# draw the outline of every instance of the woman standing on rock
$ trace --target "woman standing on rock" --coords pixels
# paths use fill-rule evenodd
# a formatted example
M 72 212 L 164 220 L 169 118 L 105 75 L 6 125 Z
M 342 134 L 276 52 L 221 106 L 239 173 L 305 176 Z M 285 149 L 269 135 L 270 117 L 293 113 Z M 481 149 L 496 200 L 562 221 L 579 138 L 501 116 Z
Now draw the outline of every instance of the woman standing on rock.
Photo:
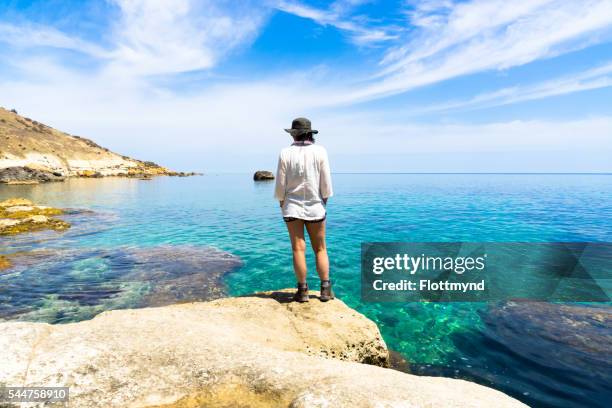
M 308 288 L 306 281 L 307 271 L 305 255 L 306 248 L 304 231 L 306 227 L 316 258 L 316 268 L 321 281 L 320 300 L 324 302 L 334 298 L 329 275 L 329 262 L 326 248 L 325 237 L 326 202 L 333 195 L 328 157 L 324 147 L 315 144 L 313 135 L 319 131 L 311 129 L 311 121 L 305 118 L 298 118 L 293 120 L 291 129 L 285 129 L 293 138 L 294 142 L 280 152 L 276 177 L 275 197 L 280 203 L 283 217 L 288 229 L 293 253 L 293 266 L 297 281 L 297 291 L 293 297 L 294 301 L 305 302 L 309 301 Z

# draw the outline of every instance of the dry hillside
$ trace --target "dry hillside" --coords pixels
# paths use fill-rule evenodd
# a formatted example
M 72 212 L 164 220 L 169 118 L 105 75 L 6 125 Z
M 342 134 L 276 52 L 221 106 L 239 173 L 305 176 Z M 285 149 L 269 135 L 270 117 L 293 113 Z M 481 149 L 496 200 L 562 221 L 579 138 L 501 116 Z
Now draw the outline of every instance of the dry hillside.
M 177 174 L 151 162 L 144 162 L 120 155 L 98 145 L 92 141 L 78 136 L 74 136 L 57 130 L 31 119 L 19 115 L 15 112 L 0 108 L 0 169 L 11 167 L 27 167 L 34 169 L 60 173 L 65 176 L 84 176 L 99 175 L 103 176 L 118 175 L 128 176 L 141 174 L 152 175 L 173 175 Z

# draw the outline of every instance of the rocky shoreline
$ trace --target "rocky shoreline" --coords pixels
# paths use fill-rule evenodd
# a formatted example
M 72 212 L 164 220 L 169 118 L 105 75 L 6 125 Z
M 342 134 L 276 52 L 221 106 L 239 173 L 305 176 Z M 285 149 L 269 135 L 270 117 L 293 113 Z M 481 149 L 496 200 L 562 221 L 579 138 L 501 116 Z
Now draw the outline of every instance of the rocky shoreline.
M 200 175 L 203 173 L 189 172 L 177 172 L 168 170 L 160 166 L 145 167 L 133 169 L 123 172 L 104 174 L 98 171 L 92 170 L 85 170 L 71 174 L 64 174 L 58 171 L 41 170 L 28 167 L 14 166 L 0 169 L 0 184 L 17 185 L 26 185 L 53 182 L 62 182 L 67 178 L 88 178 L 119 177 L 132 178 L 149 180 L 156 176 L 185 177 Z
M 51 182 L 59 182 L 64 181 L 65 177 L 59 172 L 51 172 L 43 170 L 32 169 L 28 167 L 9 167 L 0 169 L 0 183 L 9 184 L 35 184 Z
M 290 303 L 291 289 L 239 297 L 153 308 L 104 312 L 91 320 L 71 324 L 51 325 L 43 323 L 13 322 L 0 323 L 0 347 L 4 352 L 4 361 L 0 368 L 0 377 L 6 385 L 70 386 L 70 405 L 81 407 L 220 407 L 239 406 L 260 407 L 279 406 L 296 408 L 307 407 L 519 407 L 524 405 L 501 392 L 463 380 L 416 376 L 385 368 L 389 363 L 389 352 L 375 324 L 339 300 L 323 303 L 315 299 L 305 304 Z

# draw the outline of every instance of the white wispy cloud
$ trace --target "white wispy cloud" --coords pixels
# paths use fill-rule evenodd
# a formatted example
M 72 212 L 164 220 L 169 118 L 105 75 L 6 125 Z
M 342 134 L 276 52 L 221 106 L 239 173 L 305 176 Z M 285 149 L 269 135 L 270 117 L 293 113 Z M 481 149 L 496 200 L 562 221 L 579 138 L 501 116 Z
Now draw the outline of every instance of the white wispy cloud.
M 363 0 L 348 0 L 336 1 L 330 5 L 328 9 L 323 9 L 317 8 L 295 1 L 288 1 L 282 0 L 274 5 L 278 10 L 304 18 L 312 20 L 318 24 L 324 26 L 332 26 L 349 34 L 352 42 L 359 45 L 364 45 L 398 39 L 397 27 L 371 27 L 364 23 L 362 18 L 351 17 L 351 12 L 353 8 L 363 3 Z
M 469 109 L 486 108 L 506 105 L 526 101 L 535 100 L 589 90 L 612 87 L 612 62 L 599 67 L 575 74 L 552 79 L 527 86 L 520 86 L 508 87 L 495 91 L 480 94 L 468 99 L 451 101 L 445 103 L 414 110 L 410 114 L 420 114 L 436 112 Z
M 237 47 L 253 40 L 265 21 L 267 10 L 255 2 L 245 1 L 238 7 L 230 7 L 224 2 L 215 1 L 175 0 L 112 0 L 120 8 L 121 17 L 115 26 L 113 32 L 117 48 L 113 51 L 114 63 L 110 68 L 140 74 L 155 74 L 179 72 L 211 68 L 223 57 Z
M 451 3 L 447 1 L 426 1 L 408 13 L 412 23 L 417 29 L 412 32 L 404 45 L 390 49 L 381 63 L 381 69 L 373 78 L 372 82 L 346 96 L 347 101 L 366 100 L 403 92 L 422 86 L 469 74 L 491 70 L 500 70 L 522 65 L 538 60 L 555 56 L 612 39 L 612 0 L 516 0 L 511 2 L 503 0 L 473 0 L 468 2 Z
M 25 48 L 38 47 L 48 47 L 62 49 L 72 50 L 98 58 L 106 58 L 110 57 L 109 51 L 97 45 L 66 34 L 52 27 L 31 24 L 17 25 L 6 23 L 0 23 L 0 41 L 9 44 L 14 47 L 21 47 Z
M 23 24 L 0 23 L 0 41 L 13 47 L 45 47 L 69 49 L 101 59 L 106 73 L 124 77 L 177 73 L 211 68 L 236 48 L 252 41 L 263 25 L 270 10 L 253 1 L 244 1 L 240 7 L 229 7 L 224 1 L 204 0 L 109 0 L 119 8 L 119 19 L 111 27 L 108 46 L 104 48 L 96 44 L 62 32 L 52 27 Z

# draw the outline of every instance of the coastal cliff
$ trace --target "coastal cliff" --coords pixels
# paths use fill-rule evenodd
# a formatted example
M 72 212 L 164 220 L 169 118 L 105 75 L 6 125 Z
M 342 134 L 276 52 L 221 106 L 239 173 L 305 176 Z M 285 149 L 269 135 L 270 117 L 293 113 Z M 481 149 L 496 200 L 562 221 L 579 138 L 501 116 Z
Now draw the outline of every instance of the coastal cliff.
M 0 178 L 4 183 L 32 183 L 52 181 L 61 181 L 63 177 L 88 177 L 119 176 L 136 177 L 160 175 L 183 175 L 151 162 L 141 161 L 115 153 L 85 138 L 67 134 L 34 120 L 19 115 L 15 112 L 0 108 L 0 174 L 5 169 Z
M 41 323 L 9 322 L 0 323 L 0 347 L 4 352 L 0 378 L 7 385 L 70 386 L 70 407 L 220 407 L 238 406 L 253 407 L 492 407 L 516 407 L 524 405 L 498 391 L 462 380 L 415 376 L 388 369 L 389 353 L 375 324 L 337 299 L 324 304 L 315 299 L 305 304 L 290 303 L 290 290 L 210 301 L 134 310 L 118 310 L 105 312 L 88 321 L 58 325 Z

